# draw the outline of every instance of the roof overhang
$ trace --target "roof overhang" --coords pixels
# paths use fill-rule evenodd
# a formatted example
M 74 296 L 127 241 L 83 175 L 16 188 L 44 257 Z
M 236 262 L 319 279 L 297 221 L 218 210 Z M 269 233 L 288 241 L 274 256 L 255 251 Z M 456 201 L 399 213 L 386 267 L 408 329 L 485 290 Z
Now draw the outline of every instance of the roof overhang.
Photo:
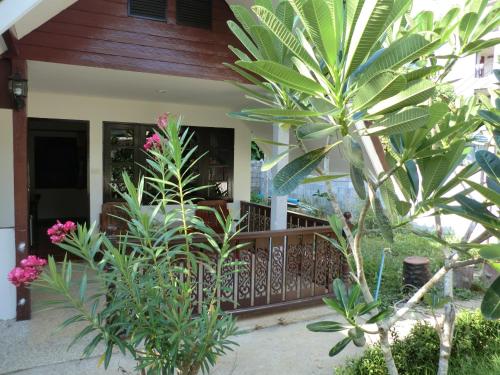
M 25 0 L 21 1 L 17 0 L 0 0 L 0 35 L 9 30 L 13 31 L 18 39 L 26 35 L 65 9 L 78 0 Z M 0 38 L 0 53 L 6 52 L 6 45 L 2 38 Z

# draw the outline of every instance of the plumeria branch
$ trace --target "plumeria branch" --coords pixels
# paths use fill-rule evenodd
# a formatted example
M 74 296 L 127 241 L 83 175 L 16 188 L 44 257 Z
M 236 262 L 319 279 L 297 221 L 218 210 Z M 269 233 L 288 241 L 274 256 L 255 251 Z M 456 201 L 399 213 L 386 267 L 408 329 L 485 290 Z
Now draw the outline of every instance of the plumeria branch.
M 484 260 L 480 258 L 471 259 L 463 261 L 457 261 L 459 255 L 455 253 L 456 254 L 452 254 L 450 261 L 438 270 L 427 283 L 422 286 L 408 301 L 405 305 L 401 308 L 387 321 L 386 325 L 390 328 L 398 321 L 402 318 L 423 298 L 423 296 L 445 276 L 447 272 L 453 269 L 465 267 L 471 265 L 479 264 L 484 262 Z

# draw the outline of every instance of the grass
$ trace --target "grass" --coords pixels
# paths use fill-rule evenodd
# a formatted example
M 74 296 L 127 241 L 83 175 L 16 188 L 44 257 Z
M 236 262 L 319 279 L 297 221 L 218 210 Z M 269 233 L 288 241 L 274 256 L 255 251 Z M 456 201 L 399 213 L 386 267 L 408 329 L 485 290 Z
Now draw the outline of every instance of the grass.
M 394 241 L 391 247 L 381 236 L 375 234 L 371 234 L 363 239 L 362 246 L 362 251 L 364 262 L 367 281 L 372 291 L 375 290 L 378 271 L 380 266 L 382 249 L 387 248 L 391 249 L 386 253 L 380 293 L 380 298 L 383 305 L 391 305 L 408 297 L 402 290 L 403 260 L 408 256 L 423 256 L 429 258 L 431 274 L 435 273 L 444 263 L 444 257 L 442 251 L 441 245 L 424 237 L 418 236 L 406 229 L 401 229 L 395 232 Z M 475 286 L 475 291 L 455 288 L 454 293 L 455 298 L 461 300 L 467 300 L 475 298 L 483 294 L 481 286 Z M 436 291 L 439 296 L 440 291 L 439 286 Z
M 487 356 L 483 356 L 479 355 L 475 357 L 470 358 L 466 361 L 461 361 L 460 366 L 458 367 L 452 367 L 449 372 L 449 375 L 487 375 L 500 374 L 500 354 L 500 347 L 496 348 L 497 353 Z
M 418 255 L 428 257 L 430 261 L 430 269 L 432 274 L 442 266 L 444 260 L 441 247 L 428 239 L 420 237 L 408 231 L 395 232 L 395 240 L 385 258 L 380 294 L 381 299 L 383 304 L 392 304 L 400 300 L 405 298 L 402 288 L 403 260 L 408 256 Z M 372 291 L 375 291 L 378 270 L 380 265 L 382 249 L 390 247 L 389 245 L 382 237 L 375 235 L 371 235 L 363 239 L 362 246 L 362 251 L 365 267 L 366 278 Z

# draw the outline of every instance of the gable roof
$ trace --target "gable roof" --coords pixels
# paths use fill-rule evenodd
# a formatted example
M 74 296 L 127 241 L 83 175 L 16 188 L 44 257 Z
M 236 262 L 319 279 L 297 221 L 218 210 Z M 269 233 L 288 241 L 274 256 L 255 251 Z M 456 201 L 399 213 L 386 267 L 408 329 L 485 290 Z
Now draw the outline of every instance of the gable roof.
M 17 0 L 0 0 L 0 35 L 11 29 L 19 39 L 26 35 L 77 1 L 75 0 L 25 0 L 21 1 Z M 7 49 L 3 38 L 0 38 L 0 54 Z

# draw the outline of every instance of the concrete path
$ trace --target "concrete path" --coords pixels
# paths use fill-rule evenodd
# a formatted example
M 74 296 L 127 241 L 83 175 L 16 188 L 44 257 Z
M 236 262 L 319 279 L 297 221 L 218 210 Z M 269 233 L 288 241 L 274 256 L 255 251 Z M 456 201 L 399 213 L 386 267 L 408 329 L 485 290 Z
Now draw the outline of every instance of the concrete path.
M 234 339 L 239 345 L 234 351 L 221 358 L 210 375 L 327 375 L 331 375 L 335 367 L 345 362 L 346 358 L 358 355 L 362 350 L 350 344 L 340 355 L 333 358 L 328 357 L 328 350 L 346 333 L 311 333 L 305 327 L 307 323 L 314 321 L 336 319 L 330 310 L 322 306 L 284 312 L 269 315 L 240 320 L 238 324 L 239 328 L 245 332 Z M 35 312 L 32 320 L 23 322 L 7 321 L 0 321 L 0 374 L 37 375 L 74 375 L 135 374 L 133 359 L 116 354 L 106 372 L 103 367 L 97 367 L 99 356 L 81 360 L 82 349 L 87 342 L 78 343 L 68 351 L 67 347 L 74 334 L 83 328 L 78 326 L 59 332 L 55 332 L 58 324 L 71 315 L 68 311 Z M 397 329 L 401 337 L 409 331 L 416 318 L 432 318 L 424 312 L 399 323 Z M 469 301 L 462 304 L 462 308 L 474 308 L 478 306 L 478 301 Z M 95 353 L 102 353 L 104 349 L 98 347 Z

